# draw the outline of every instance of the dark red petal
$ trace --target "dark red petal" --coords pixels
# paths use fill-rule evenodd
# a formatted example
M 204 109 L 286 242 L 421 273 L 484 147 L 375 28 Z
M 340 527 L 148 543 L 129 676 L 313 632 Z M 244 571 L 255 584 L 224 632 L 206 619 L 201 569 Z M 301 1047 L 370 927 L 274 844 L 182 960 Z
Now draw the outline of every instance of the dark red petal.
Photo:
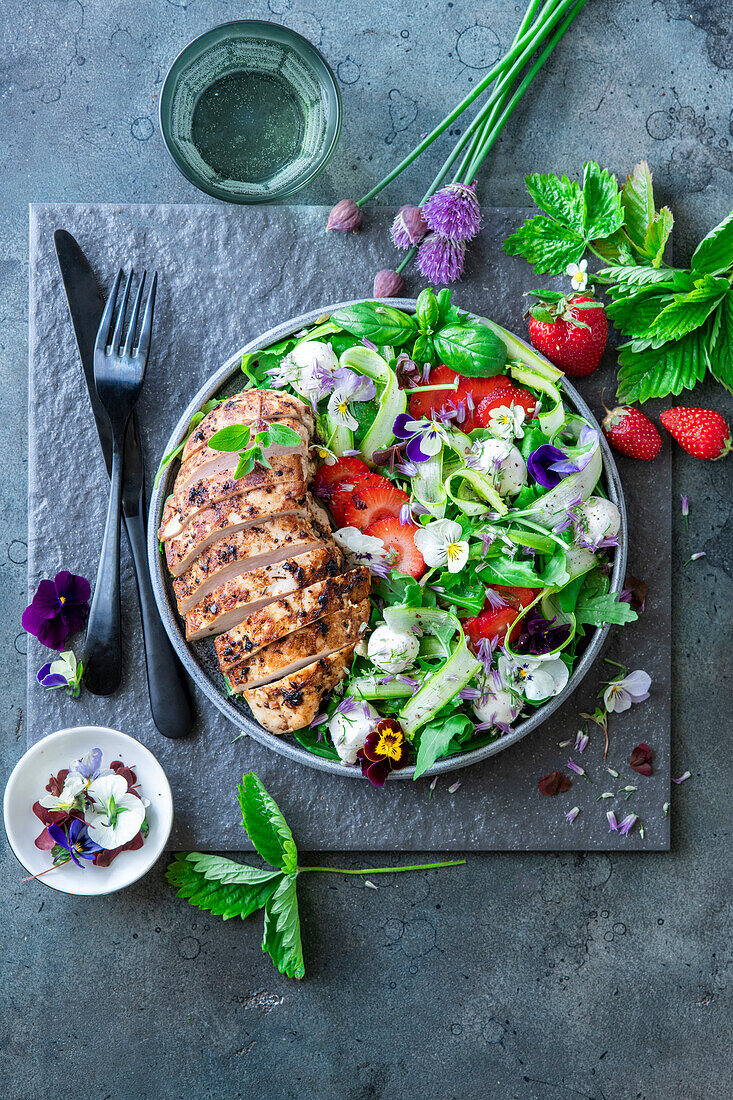
M 35 839 L 34 843 L 37 848 L 44 851 L 50 851 L 54 847 L 56 842 L 49 833 L 46 827 L 40 835 Z
M 645 743 L 641 743 L 632 750 L 629 760 L 630 767 L 638 773 L 647 777 L 652 774 L 651 760 L 652 756 L 652 751 L 649 745 Z
M 144 839 L 140 831 L 129 842 L 117 848 L 110 850 L 102 850 L 95 853 L 93 861 L 94 865 L 106 867 L 122 852 L 130 850 L 131 851 L 137 850 L 143 846 Z
M 363 773 L 374 786 L 379 787 L 383 787 L 390 770 L 388 762 L 385 757 L 373 763 L 371 763 Z
M 375 751 L 379 741 L 379 733 L 375 727 L 368 735 L 365 741 L 363 749 L 363 753 L 367 760 L 374 762 L 384 758 L 379 755 Z
M 572 785 L 571 781 L 560 771 L 555 771 L 541 778 L 538 783 L 538 788 L 543 795 L 551 796 L 566 792 Z

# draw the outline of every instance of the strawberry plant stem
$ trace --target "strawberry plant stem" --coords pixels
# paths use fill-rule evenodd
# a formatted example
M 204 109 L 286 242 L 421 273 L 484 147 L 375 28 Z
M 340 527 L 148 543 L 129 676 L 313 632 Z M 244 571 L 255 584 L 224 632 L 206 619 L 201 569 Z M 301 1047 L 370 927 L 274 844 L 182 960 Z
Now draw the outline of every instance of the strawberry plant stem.
M 401 871 L 415 871 L 440 868 L 466 864 L 466 859 L 447 861 L 426 864 L 391 867 L 370 868 L 357 870 L 322 866 L 307 866 L 298 868 L 299 873 L 312 871 L 356 875 L 403 872 Z

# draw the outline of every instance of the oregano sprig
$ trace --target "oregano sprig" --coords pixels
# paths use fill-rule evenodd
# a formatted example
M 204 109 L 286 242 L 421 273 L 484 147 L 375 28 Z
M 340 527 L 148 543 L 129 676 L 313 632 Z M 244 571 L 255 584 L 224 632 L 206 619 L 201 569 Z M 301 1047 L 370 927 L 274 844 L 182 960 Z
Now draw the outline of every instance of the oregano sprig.
M 320 866 L 299 866 L 297 847 L 284 815 L 257 775 L 251 772 L 244 775 L 242 784 L 237 788 L 243 826 L 258 853 L 270 866 L 266 868 L 257 868 L 220 856 L 197 852 L 177 853 L 166 871 L 167 880 L 177 888 L 178 895 L 197 907 L 227 920 L 236 917 L 245 919 L 260 909 L 264 909 L 263 951 L 269 954 L 276 968 L 288 977 L 302 979 L 305 973 L 297 898 L 297 877 L 304 872 L 368 875 L 438 868 L 466 864 L 464 859 L 409 866 L 368 868 L 358 870 Z
M 228 425 L 213 434 L 208 444 L 211 449 L 226 452 L 239 452 L 239 461 L 234 475 L 236 479 L 244 477 L 254 470 L 256 464 L 270 469 L 271 464 L 265 454 L 266 449 L 274 445 L 290 447 L 298 445 L 301 441 L 300 435 L 293 429 L 277 422 L 263 422 L 264 426 L 259 427 L 252 436 L 253 428 L 249 425 Z

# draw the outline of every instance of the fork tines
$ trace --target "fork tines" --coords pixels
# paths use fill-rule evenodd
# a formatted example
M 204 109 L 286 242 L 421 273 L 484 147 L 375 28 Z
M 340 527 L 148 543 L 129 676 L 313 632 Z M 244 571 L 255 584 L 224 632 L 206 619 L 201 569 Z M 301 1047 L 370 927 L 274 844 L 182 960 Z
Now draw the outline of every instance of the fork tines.
M 129 301 L 134 272 L 131 270 L 125 281 L 125 285 L 111 338 L 112 325 L 120 287 L 124 274 L 123 270 L 119 270 L 104 310 L 95 345 L 95 352 L 107 353 L 108 347 L 111 355 L 127 358 L 147 355 L 149 351 L 157 284 L 157 272 L 154 272 L 145 304 L 137 344 L 134 344 L 147 273 L 143 271 L 134 300 L 126 337 L 123 344 L 125 317 Z

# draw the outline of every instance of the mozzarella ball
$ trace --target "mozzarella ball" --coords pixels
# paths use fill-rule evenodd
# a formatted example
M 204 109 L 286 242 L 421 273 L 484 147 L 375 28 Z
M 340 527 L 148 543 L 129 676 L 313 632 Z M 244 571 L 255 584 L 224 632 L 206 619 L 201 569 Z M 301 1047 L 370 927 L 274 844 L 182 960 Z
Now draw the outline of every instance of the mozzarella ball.
M 335 748 L 342 762 L 346 764 L 354 764 L 357 760 L 357 752 L 363 748 L 365 740 L 380 717 L 376 710 L 367 702 L 355 702 L 354 708 L 346 713 L 336 712 L 329 721 L 329 732 Z
M 618 534 L 621 523 L 621 516 L 618 508 L 614 503 L 604 498 L 596 496 L 590 496 L 586 501 L 574 509 L 574 514 L 576 518 L 575 524 L 580 543 L 594 546 L 607 537 L 614 537 Z
M 500 689 L 495 692 L 486 695 L 472 704 L 475 715 L 479 722 L 501 723 L 508 725 L 514 720 L 519 712 L 519 708 L 515 703 L 510 692 L 504 689 Z
M 377 627 L 372 633 L 368 641 L 367 654 L 369 660 L 379 669 L 385 672 L 394 674 L 403 672 L 413 664 L 419 652 L 419 640 L 414 634 L 394 630 L 385 624 Z
M 320 393 L 321 385 L 319 373 L 324 371 L 331 375 L 338 367 L 338 360 L 331 346 L 321 341 L 307 341 L 296 346 L 287 357 L 287 361 L 297 369 L 297 375 L 292 384 L 294 389 L 303 397 L 310 399 Z
M 485 439 L 474 444 L 478 468 L 487 474 L 493 485 L 502 496 L 508 495 L 513 496 L 519 492 L 526 482 L 527 478 L 526 464 L 519 450 L 509 442 L 501 439 Z

